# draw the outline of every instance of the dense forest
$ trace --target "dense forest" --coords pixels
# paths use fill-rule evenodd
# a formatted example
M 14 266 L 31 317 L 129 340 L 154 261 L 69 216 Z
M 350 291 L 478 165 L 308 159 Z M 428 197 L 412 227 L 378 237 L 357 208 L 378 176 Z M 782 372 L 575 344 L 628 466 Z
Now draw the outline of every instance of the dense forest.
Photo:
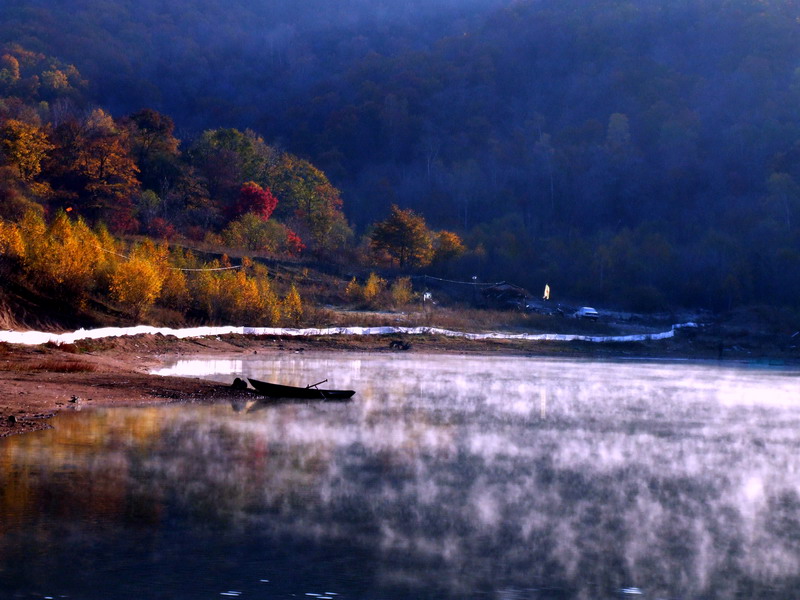
M 282 252 L 357 247 L 393 217 L 423 215 L 429 226 L 458 234 L 467 247 L 450 261 L 394 261 L 394 266 L 487 281 L 506 279 L 538 291 L 547 281 L 557 296 L 652 311 L 682 305 L 722 309 L 751 302 L 799 306 L 800 285 L 800 13 L 790 0 L 650 0 L 426 1 L 268 2 L 203 0 L 179 7 L 152 0 L 6 0 L 0 28 L 0 42 L 7 44 L 0 79 L 6 101 L 0 119 L 32 123 L 47 133 L 45 144 L 63 147 L 56 130 L 70 120 L 91 128 L 90 120 L 116 123 L 130 139 L 136 169 L 104 209 L 131 205 L 129 228 L 153 234 L 172 227 L 181 236 L 222 235 L 230 221 L 245 215 L 243 185 L 250 183 L 277 198 L 275 217 L 284 229 Z M 44 178 L 22 168 L 17 175 L 85 200 L 84 216 L 109 219 L 92 187 L 65 176 Z M 324 187 L 320 225 L 285 197 L 297 170 Z M 26 68 L 19 52 L 41 56 L 38 73 L 14 73 Z M 163 133 L 157 156 L 144 138 L 151 125 Z M 16 98 L 40 116 L 26 119 L 8 98 Z M 233 172 L 219 173 L 227 162 L 220 151 L 236 154 Z M 17 186 L 17 195 L 35 199 L 37 187 Z M 69 195 L 60 195 L 59 207 L 68 208 Z M 260 157 L 254 171 L 246 153 Z

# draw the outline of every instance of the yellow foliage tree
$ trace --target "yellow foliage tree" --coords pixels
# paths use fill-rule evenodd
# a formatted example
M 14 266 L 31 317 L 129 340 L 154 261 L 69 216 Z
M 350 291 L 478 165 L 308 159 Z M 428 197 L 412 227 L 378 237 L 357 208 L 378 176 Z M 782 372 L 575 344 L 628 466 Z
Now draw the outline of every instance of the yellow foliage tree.
M 347 285 L 345 289 L 345 294 L 348 300 L 352 302 L 355 302 L 363 299 L 363 292 L 362 288 L 358 283 L 354 276 Z
M 55 147 L 50 141 L 47 135 L 42 129 L 35 125 L 15 119 L 8 119 L 0 129 L 0 148 L 8 161 L 16 166 L 21 179 L 27 182 L 32 181 L 41 171 L 41 163 Z
M 290 290 L 284 300 L 283 305 L 283 313 L 287 320 L 296 326 L 298 326 L 303 316 L 303 304 L 299 293 L 294 284 L 292 284 Z
M 380 277 L 376 273 L 371 272 L 363 289 L 363 297 L 367 302 L 371 302 L 375 301 L 385 288 L 387 281 Z
M 281 303 L 277 295 L 272 288 L 271 284 L 265 273 L 263 277 L 258 278 L 259 293 L 262 299 L 264 309 L 263 317 L 267 325 L 279 325 L 282 315 L 282 308 Z
M 153 305 L 161 290 L 163 282 L 163 278 L 157 266 L 147 259 L 139 257 L 134 257 L 121 264 L 112 276 L 110 289 L 112 297 L 118 302 L 132 309 L 135 317 L 139 318 Z
M 6 258 L 19 259 L 24 258 L 25 247 L 20 227 L 15 224 L 0 220 L 0 257 Z
M 246 274 L 243 270 L 239 270 L 233 276 L 229 272 L 222 276 L 224 280 L 231 280 L 229 285 L 225 285 L 224 291 L 228 297 L 228 308 L 230 317 L 241 322 L 241 324 L 254 324 L 264 312 L 264 305 L 257 281 Z
M 103 289 L 110 289 L 111 278 L 114 272 L 118 269 L 121 262 L 125 257 L 122 253 L 120 244 L 110 233 L 104 225 L 100 225 L 95 232 L 99 250 L 98 264 L 96 272 L 96 277 L 99 286 Z
M 65 292 L 67 297 L 72 297 L 81 303 L 95 284 L 95 273 L 101 261 L 102 252 L 96 236 L 80 218 L 73 223 L 63 211 L 58 213 L 52 224 L 45 228 L 43 219 L 31 211 L 23 220 L 22 229 L 26 247 L 24 263 L 26 268 L 41 285 L 54 291 Z
M 222 315 L 224 306 L 221 291 L 222 287 L 220 278 L 214 271 L 200 271 L 191 283 L 190 288 L 191 294 L 199 308 L 212 320 L 219 319 Z M 219 267 L 219 261 L 213 261 L 204 267 L 210 269 Z
M 168 274 L 164 278 L 159 298 L 159 302 L 168 307 L 175 309 L 185 309 L 189 302 L 189 289 L 187 279 L 185 273 L 177 268 L 169 269 Z
M 414 294 L 411 279 L 410 277 L 402 277 L 394 281 L 390 289 L 390 293 L 392 298 L 393 304 L 398 307 L 407 305 L 414 299 Z
M 455 233 L 445 230 L 441 230 L 435 234 L 434 241 L 434 247 L 433 262 L 437 263 L 441 263 L 456 259 L 462 256 L 466 253 L 466 247 L 460 237 Z

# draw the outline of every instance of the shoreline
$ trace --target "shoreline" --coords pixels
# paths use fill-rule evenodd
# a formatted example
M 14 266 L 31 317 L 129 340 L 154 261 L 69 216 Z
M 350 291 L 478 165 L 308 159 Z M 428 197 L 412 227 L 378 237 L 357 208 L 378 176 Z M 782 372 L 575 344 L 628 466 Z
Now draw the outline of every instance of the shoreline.
M 251 393 L 234 390 L 230 385 L 201 379 L 149 374 L 166 357 L 225 355 L 234 356 L 312 351 L 394 353 L 500 354 L 548 358 L 580 358 L 599 360 L 629 360 L 710 361 L 733 365 L 747 363 L 794 368 L 800 366 L 800 352 L 795 348 L 780 348 L 763 339 L 727 346 L 716 336 L 692 329 L 677 329 L 675 335 L 664 339 L 602 342 L 579 340 L 564 341 L 490 338 L 475 339 L 432 334 L 407 335 L 400 333 L 373 335 L 274 336 L 233 334 L 181 339 L 159 333 L 98 339 L 85 339 L 72 344 L 17 345 L 0 341 L 0 438 L 50 428 L 49 418 L 62 411 L 105 406 L 136 406 L 182 402 L 216 402 Z

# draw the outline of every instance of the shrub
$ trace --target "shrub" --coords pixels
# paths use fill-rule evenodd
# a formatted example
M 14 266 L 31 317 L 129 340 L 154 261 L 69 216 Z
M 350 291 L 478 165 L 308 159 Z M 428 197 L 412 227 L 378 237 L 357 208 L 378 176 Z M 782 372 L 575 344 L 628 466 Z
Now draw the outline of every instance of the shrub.
M 250 212 L 243 215 L 228 224 L 221 234 L 223 242 L 229 247 L 240 248 L 257 252 L 264 252 L 275 254 L 298 255 L 305 247 L 299 236 L 285 225 L 272 220 L 265 220 L 255 213 Z
M 347 299 L 351 302 L 357 302 L 363 299 L 364 296 L 362 287 L 359 284 L 354 276 L 347 285 L 345 289 L 345 295 Z
M 384 291 L 387 282 L 376 274 L 377 273 L 371 272 L 363 289 L 363 296 L 366 301 L 371 303 L 377 300 L 378 296 Z
M 402 277 L 394 281 L 390 289 L 390 293 L 394 306 L 398 307 L 407 305 L 414 299 L 414 294 L 411 279 L 410 277 Z

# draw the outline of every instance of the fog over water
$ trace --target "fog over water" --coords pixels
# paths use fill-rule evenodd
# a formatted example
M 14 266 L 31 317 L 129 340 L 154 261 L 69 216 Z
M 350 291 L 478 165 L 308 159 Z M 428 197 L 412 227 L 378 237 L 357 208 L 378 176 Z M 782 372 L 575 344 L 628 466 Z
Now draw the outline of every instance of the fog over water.
M 329 377 L 328 387 L 358 390 L 353 403 L 268 403 L 252 399 L 208 406 L 176 405 L 159 408 L 102 410 L 59 415 L 54 431 L 0 441 L 0 598 L 34 593 L 86 598 L 113 597 L 121 591 L 141 597 L 198 598 L 236 592 L 240 597 L 433 598 L 611 598 L 642 595 L 649 598 L 793 598 L 800 581 L 800 372 L 793 370 L 685 363 L 619 362 L 437 355 L 303 353 L 241 360 L 176 361 L 164 373 L 199 374 L 228 382 L 236 374 L 301 386 Z

